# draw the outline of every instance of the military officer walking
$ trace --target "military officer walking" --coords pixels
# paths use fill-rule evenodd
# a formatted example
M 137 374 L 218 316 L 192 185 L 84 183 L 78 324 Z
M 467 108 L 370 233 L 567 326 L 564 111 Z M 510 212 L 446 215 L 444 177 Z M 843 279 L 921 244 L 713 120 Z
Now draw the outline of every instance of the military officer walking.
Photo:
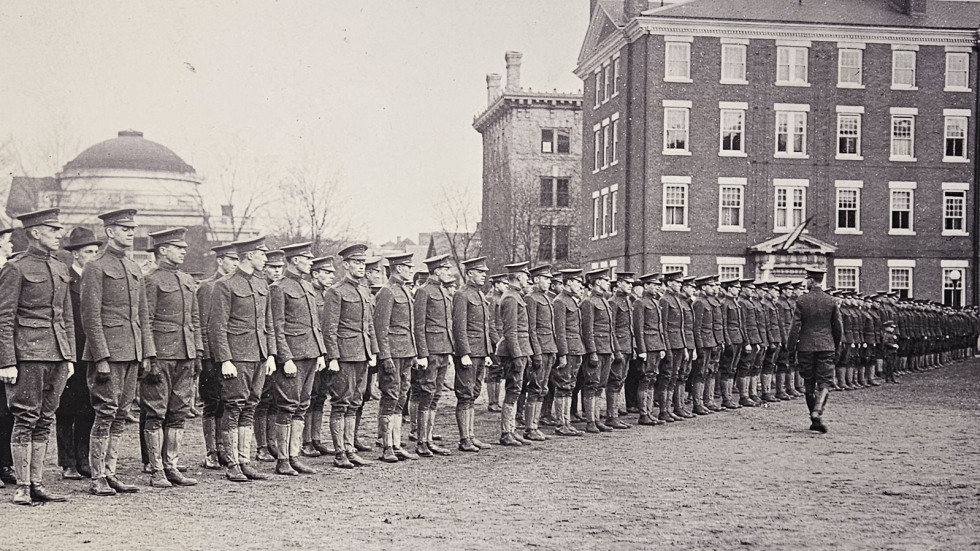
M 482 290 L 489 270 L 485 256 L 462 261 L 467 283 L 453 295 L 452 325 L 456 356 L 454 388 L 457 400 L 456 417 L 459 434 L 459 451 L 477 452 L 486 445 L 476 437 L 474 428 L 475 410 L 474 402 L 481 393 L 487 365 L 492 365 L 490 354 L 492 347 L 490 336 L 490 302 Z
M 305 416 L 310 403 L 315 374 L 325 368 L 324 355 L 326 351 L 316 300 L 316 292 L 311 281 L 306 279 L 312 267 L 311 243 L 305 242 L 282 247 L 287 265 L 283 276 L 270 287 L 271 303 L 276 340 L 277 359 L 281 365 L 273 375 L 273 396 L 276 406 L 276 414 L 273 437 L 278 451 L 276 473 L 284 475 L 315 474 L 315 470 L 303 463 L 300 457 Z
M 58 463 L 63 469 L 62 478 L 70 480 L 78 480 L 92 477 L 89 465 L 89 438 L 95 417 L 86 377 L 90 364 L 80 361 L 75 363 L 75 372 L 68 380 L 64 389 L 56 415 L 56 421 L 58 452 Z M 73 229 L 64 248 L 72 254 L 73 262 L 69 269 L 69 292 L 72 302 L 76 353 L 84 349 L 85 337 L 82 327 L 80 303 L 81 281 L 85 266 L 96 257 L 103 242 L 97 239 L 92 231 L 85 227 L 79 226 Z
M 235 243 L 236 251 L 240 259 L 238 269 L 216 283 L 212 296 L 212 308 L 208 330 L 212 356 L 221 365 L 223 414 L 222 421 L 222 435 L 227 456 L 226 477 L 232 481 L 266 480 L 268 476 L 251 467 L 251 445 L 254 434 L 255 409 L 260 400 L 266 377 L 272 375 L 276 369 L 276 346 L 268 284 L 262 271 L 266 260 L 264 238 L 260 237 Z
M 42 475 L 50 429 L 66 381 L 73 373 L 76 351 L 71 299 L 68 290 L 69 275 L 64 264 L 52 256 L 58 250 L 63 229 L 58 217 L 59 209 L 48 209 L 19 216 L 28 238 L 29 247 L 26 253 L 7 263 L 0 271 L 0 379 L 6 386 L 7 407 L 15 419 L 10 446 L 17 486 L 13 499 L 14 504 L 29 505 L 36 501 L 65 501 L 66 497 L 50 493 L 44 488 Z
M 150 484 L 157 487 L 190 486 L 198 484 L 195 479 L 184 477 L 177 468 L 186 418 L 194 398 L 194 380 L 199 372 L 203 353 L 198 306 L 193 278 L 180 270 L 187 253 L 186 228 L 174 228 L 150 234 L 151 248 L 157 259 L 156 268 L 145 276 L 145 283 L 149 324 L 157 354 L 144 374 L 140 385 L 141 403 L 146 419 L 144 434 L 151 471 Z
M 90 490 L 95 496 L 137 492 L 139 488 L 122 482 L 116 475 L 117 460 L 128 409 L 135 398 L 138 370 L 147 371 L 156 352 L 149 324 L 149 315 L 142 273 L 138 265 L 125 254 L 134 246 L 136 209 L 122 209 L 98 215 L 104 224 L 108 242 L 101 254 L 85 268 L 81 288 L 81 318 L 86 337 L 83 360 L 95 363 L 95 369 L 90 369 L 87 378 L 96 415 L 90 439 L 90 462 L 93 480 Z

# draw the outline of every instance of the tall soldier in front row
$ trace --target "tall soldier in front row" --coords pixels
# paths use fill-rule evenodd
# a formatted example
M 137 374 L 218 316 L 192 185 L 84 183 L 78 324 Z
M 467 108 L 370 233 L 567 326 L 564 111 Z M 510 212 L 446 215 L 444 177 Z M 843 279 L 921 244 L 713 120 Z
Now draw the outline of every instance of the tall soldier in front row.
M 147 330 L 151 331 L 157 354 L 152 360 L 141 381 L 141 403 L 146 419 L 144 431 L 148 459 L 151 469 L 150 486 L 164 487 L 197 485 L 197 480 L 183 476 L 177 468 L 185 421 L 193 401 L 195 376 L 199 374 L 203 352 L 197 299 L 193 278 L 179 269 L 185 259 L 187 248 L 185 228 L 175 228 L 149 234 L 157 261 L 155 269 L 145 276 L 145 283 L 149 321 Z
M 841 343 L 843 327 L 839 308 L 835 300 L 824 292 L 820 285 L 825 273 L 821 270 L 808 269 L 806 273 L 809 292 L 797 299 L 793 323 L 789 341 L 790 352 L 797 351 L 801 374 L 804 376 L 807 403 L 810 413 L 811 423 L 810 430 L 823 433 L 828 432 L 821 419 L 834 379 L 834 355 Z
M 499 306 L 499 326 L 501 338 L 497 345 L 496 354 L 503 366 L 505 390 L 503 404 L 501 408 L 501 429 L 500 444 L 507 446 L 522 446 L 528 442 L 516 435 L 517 402 L 523 385 L 524 373 L 530 357 L 533 353 L 530 340 L 527 308 L 522 293 L 528 286 L 528 262 L 521 262 L 505 266 L 507 270 L 507 288 L 501 296 Z
M 151 331 L 142 272 L 139 266 L 125 254 L 134 245 L 136 209 L 124 209 L 101 214 L 108 242 L 101 254 L 87 266 L 83 274 L 81 294 L 81 319 L 87 338 L 82 360 L 95 363 L 95 369 L 88 372 L 88 381 L 96 417 L 90 440 L 90 463 L 92 471 L 91 493 L 98 495 L 138 492 L 137 486 L 125 484 L 116 477 L 116 467 L 128 409 L 134 400 L 139 370 L 147 371 L 156 353 Z
M 344 279 L 327 290 L 325 298 L 323 333 L 326 350 L 325 356 L 329 363 L 331 405 L 330 428 L 335 450 L 334 466 L 340 468 L 350 468 L 370 465 L 358 455 L 354 445 L 357 411 L 362 402 L 367 382 L 368 367 L 376 364 L 377 347 L 372 316 L 370 291 L 362 282 L 365 274 L 367 246 L 356 244 L 342 250 L 337 254 L 343 259 Z
M 26 231 L 30 245 L 26 253 L 6 264 L 0 271 L 0 379 L 6 386 L 7 406 L 14 418 L 11 447 L 17 486 L 13 499 L 14 504 L 31 505 L 33 501 L 65 501 L 66 497 L 48 493 L 41 482 L 51 424 L 67 379 L 72 375 L 76 352 L 72 306 L 68 290 L 69 277 L 65 265 L 51 254 L 58 250 L 63 228 L 58 218 L 59 209 L 49 209 L 18 216 Z
M 654 415 L 655 390 L 660 365 L 667 355 L 667 343 L 664 332 L 658 294 L 660 287 L 659 273 L 652 273 L 639 277 L 644 286 L 643 296 L 633 305 L 633 316 L 634 333 L 637 337 L 636 353 L 642 364 L 637 393 L 637 399 L 640 411 L 638 425 L 649 426 L 663 425 L 667 423 Z
M 572 396 L 585 349 L 581 336 L 581 314 L 579 310 L 578 297 L 583 287 L 583 274 L 581 269 L 566 269 L 560 271 L 563 285 L 561 292 L 553 302 L 556 347 L 558 351 L 558 363 L 553 370 L 551 380 L 555 390 L 555 401 L 557 412 L 557 426 L 554 434 L 561 436 L 582 436 L 583 434 L 571 425 L 571 406 Z
M 539 429 L 539 420 L 543 401 L 548 392 L 548 384 L 552 367 L 555 363 L 558 350 L 555 339 L 554 311 L 548 294 L 553 276 L 550 265 L 544 265 L 533 268 L 529 273 L 533 281 L 533 288 L 524 297 L 528 315 L 529 335 L 533 353 L 530 366 L 525 375 L 527 398 L 524 415 L 526 426 L 523 439 L 534 441 L 544 441 L 548 438 Z
M 267 376 L 271 376 L 276 368 L 275 362 L 276 346 L 267 281 L 262 271 L 266 260 L 264 238 L 257 238 L 237 242 L 235 246 L 240 259 L 239 266 L 233 273 L 217 282 L 212 295 L 213 310 L 209 322 L 209 340 L 214 361 L 221 365 L 222 385 L 221 393 L 224 411 L 222 419 L 222 436 L 227 457 L 226 477 L 233 482 L 268 479 L 268 476 L 253 469 L 250 464 L 254 425 L 254 414 Z
M 608 269 L 599 269 L 589 272 L 586 276 L 590 292 L 580 305 L 582 328 L 582 336 L 586 354 L 586 360 L 583 368 L 584 378 L 582 397 L 583 411 L 587 422 L 585 431 L 591 433 L 608 432 L 613 430 L 601 422 L 601 405 L 599 401 L 603 390 L 608 382 L 609 374 L 613 361 L 621 356 L 618 342 L 615 336 L 615 321 L 613 311 L 606 297 L 609 290 L 610 278 Z
M 272 375 L 275 410 L 274 438 L 278 452 L 276 473 L 281 475 L 316 474 L 315 470 L 303 463 L 300 457 L 306 411 L 310 404 L 315 374 L 325 368 L 323 356 L 326 352 L 313 284 L 306 279 L 312 268 L 311 242 L 283 246 L 286 265 L 284 276 L 270 286 L 270 296 L 276 340 L 277 358 L 282 367 Z
M 476 438 L 474 429 L 475 411 L 474 402 L 481 392 L 487 366 L 493 364 L 489 353 L 493 350 L 490 335 L 490 302 L 482 291 L 489 270 L 485 256 L 462 261 L 466 277 L 466 285 L 454 294 L 452 301 L 452 327 L 456 354 L 454 390 L 457 398 L 456 417 L 460 440 L 458 450 L 466 452 L 477 452 L 488 446 Z

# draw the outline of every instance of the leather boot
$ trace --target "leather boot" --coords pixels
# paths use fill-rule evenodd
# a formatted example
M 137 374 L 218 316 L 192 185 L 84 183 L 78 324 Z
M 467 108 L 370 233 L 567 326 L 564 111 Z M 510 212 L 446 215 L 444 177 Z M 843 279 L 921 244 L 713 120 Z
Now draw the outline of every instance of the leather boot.
M 31 471 L 32 463 L 31 459 L 32 449 L 32 443 L 11 443 L 10 447 L 17 487 L 13 496 L 12 503 L 19 505 L 32 505 L 31 488 Z
M 268 414 L 257 413 L 254 418 L 254 432 L 257 448 L 255 459 L 264 462 L 272 462 L 276 459 L 269 453 L 267 445 L 268 440 L 267 427 Z M 246 461 L 251 459 L 249 457 Z
M 755 401 L 751 399 L 749 389 L 750 377 L 746 376 L 738 377 L 738 387 L 740 398 L 738 404 L 743 407 L 756 407 Z
M 611 432 L 614 430 L 603 421 L 602 405 L 603 401 L 602 393 L 601 395 L 594 396 L 592 401 L 593 413 L 592 415 L 595 421 L 596 426 L 600 432 Z
M 363 411 L 363 407 L 357 409 L 357 412 L 355 417 L 354 432 L 354 449 L 359 452 L 364 453 L 373 451 L 373 447 L 362 442 L 359 435 Z
M 283 445 L 287 447 L 280 447 L 284 455 L 287 455 L 289 463 L 293 470 L 301 474 L 317 474 L 317 471 L 303 462 L 301 458 L 302 454 L 302 443 L 305 424 L 304 419 L 291 419 L 288 436 Z
M 647 392 L 647 409 L 649 416 L 653 421 L 655 425 L 666 425 L 665 421 L 659 419 L 656 409 L 656 391 L 655 387 L 650 387 Z
M 469 436 L 465 413 L 465 404 L 457 404 L 455 411 L 455 418 L 456 420 L 459 438 L 459 445 L 461 450 L 464 440 L 468 440 Z
M 425 411 L 417 410 L 413 412 L 414 428 L 417 432 L 416 437 L 416 448 L 415 452 L 419 457 L 431 458 L 435 454 L 430 450 L 426 441 L 425 436 L 428 431 L 427 423 L 429 418 Z
M 251 480 L 256 481 L 267 480 L 270 476 L 260 472 L 252 467 L 249 460 L 251 456 L 251 444 L 254 438 L 254 426 L 238 426 L 238 448 L 239 466 L 243 474 Z
M 554 399 L 554 405 L 556 412 L 556 417 L 557 425 L 554 431 L 555 435 L 567 437 L 581 436 L 580 432 L 571 427 L 570 404 L 570 397 L 556 396 Z
M 164 459 L 163 464 L 165 477 L 174 485 L 179 486 L 192 486 L 197 485 L 198 481 L 192 478 L 186 477 L 181 473 L 179 466 L 179 455 L 182 444 L 184 429 L 180 428 L 169 428 L 164 430 L 163 449 L 163 455 Z
M 555 412 L 555 398 L 551 392 L 544 399 L 541 404 L 541 414 L 538 422 L 539 426 L 557 427 L 559 423 L 558 416 Z
M 596 434 L 601 433 L 596 424 L 594 403 L 595 399 L 593 396 L 587 395 L 583 392 L 581 398 L 582 413 L 586 421 L 585 433 Z
M 32 500 L 38 502 L 66 502 L 68 497 L 47 491 L 43 484 L 43 470 L 47 447 L 47 442 L 32 442 L 31 446 L 30 467 L 30 489 L 29 493 Z
M 344 418 L 344 447 L 348 461 L 356 467 L 365 467 L 371 465 L 359 455 L 355 446 L 357 422 L 355 412 L 352 416 L 348 410 L 348 414 Z
M 275 447 L 281 452 L 289 450 L 289 442 L 292 425 L 283 425 L 276 423 L 272 428 L 270 436 L 276 445 Z M 277 457 L 274 472 L 279 475 L 290 476 L 298 476 L 299 473 L 292 467 L 287 453 L 280 453 Z
M 858 388 L 865 388 L 867 385 L 865 378 L 865 367 L 860 365 L 855 367 L 855 377 L 857 382 L 856 384 Z
M 396 414 L 392 416 L 392 443 L 396 457 L 400 460 L 418 460 L 419 456 L 403 448 L 402 443 L 402 432 L 403 418 L 401 414 Z
M 163 451 L 163 429 L 158 429 L 154 430 L 144 430 L 143 432 L 150 469 L 150 487 L 171 488 L 172 484 L 164 474 L 162 457 Z
M 89 465 L 92 472 L 90 493 L 94 495 L 115 495 L 115 491 L 108 488 L 104 480 L 105 474 L 105 461 L 106 451 L 108 447 L 108 437 L 100 437 L 90 436 L 89 447 Z M 101 481 L 96 489 L 96 482 L 101 479 Z M 97 488 L 102 493 L 96 493 Z M 105 490 L 107 487 L 109 492 Z
M 722 411 L 724 408 L 715 402 L 714 390 L 716 387 L 717 379 L 717 375 L 709 375 L 703 389 L 703 402 L 705 407 L 712 412 Z
M 721 381 L 722 398 L 722 402 L 721 406 L 729 410 L 739 409 L 741 407 L 737 401 L 733 399 L 733 391 L 734 379 L 730 377 L 726 377 Z
M 477 438 L 475 434 L 475 406 L 471 404 L 467 409 L 465 413 L 466 415 L 466 421 L 470 440 L 475 447 L 479 449 L 489 449 L 490 445 Z
M 707 415 L 713 413 L 704 406 L 703 398 L 705 383 L 699 382 L 694 382 L 692 390 L 692 396 L 693 406 L 692 413 L 696 415 Z
M 501 384 L 498 380 L 497 382 L 487 382 L 488 407 L 487 408 L 489 412 L 496 413 L 501 412 L 500 399 L 500 394 Z
M 110 435 L 106 455 L 105 471 L 107 483 L 118 493 L 137 493 L 139 490 L 136 486 L 124 483 L 115 476 L 118 457 L 118 449 L 120 444 L 119 437 Z
M 332 440 L 335 451 L 333 465 L 338 468 L 350 469 L 355 467 L 348 459 L 345 451 L 344 434 L 345 416 L 343 411 L 331 411 L 329 423 Z
M 436 439 L 434 432 L 436 413 L 436 409 L 429 409 L 426 413 L 428 417 L 426 424 L 427 431 L 426 438 L 428 448 L 433 454 L 443 456 L 449 456 L 453 454 L 450 450 L 435 443 Z
M 637 423 L 642 426 L 654 426 L 658 424 L 651 415 L 650 407 L 649 390 L 638 390 L 637 394 L 637 398 L 640 409 L 640 415 Z
M 686 419 L 695 418 L 693 414 L 688 412 L 684 406 L 686 395 L 685 383 L 681 383 L 679 382 L 676 387 L 674 393 L 674 408 L 673 413 L 677 416 Z
M 381 433 L 382 447 L 382 455 L 377 458 L 381 461 L 389 463 L 398 463 L 399 459 L 394 452 L 392 431 L 393 415 L 381 415 L 379 418 L 379 428 Z
M 531 413 L 531 417 L 528 421 L 528 425 L 529 425 L 526 438 L 533 441 L 546 441 L 551 439 L 540 430 L 540 421 L 543 402 L 538 399 L 535 399 L 532 404 Z
M 215 419 L 211 417 L 202 418 L 202 430 L 204 438 L 206 453 L 203 465 L 205 469 L 213 470 L 220 469 L 220 464 L 217 453 L 217 447 L 215 427 Z
M 814 393 L 814 405 L 810 415 L 811 421 L 810 430 L 816 432 L 823 433 L 827 433 L 827 428 L 822 422 L 822 415 L 826 405 L 827 399 L 829 395 L 829 389 L 821 388 Z
M 781 401 L 775 394 L 778 388 L 774 388 L 776 385 L 775 381 L 776 375 L 771 373 L 763 376 L 764 393 L 763 400 L 767 402 L 773 403 Z
M 875 387 L 881 385 L 875 379 L 875 371 L 876 367 L 874 363 L 871 364 L 866 367 L 866 381 L 869 386 Z
M 266 427 L 266 433 L 265 446 L 270 456 L 275 460 L 282 458 L 285 454 L 287 450 L 282 450 L 278 445 L 274 436 L 273 437 L 276 423 L 276 414 L 275 413 L 267 416 Z
M 606 420 L 604 424 L 611 429 L 618 429 L 622 430 L 631 428 L 631 425 L 624 422 L 619 419 L 618 404 L 618 393 L 611 393 L 607 390 L 606 395 Z
M 236 482 L 249 482 L 249 480 L 241 471 L 238 461 L 238 456 L 237 452 L 238 446 L 238 433 L 237 429 L 221 431 L 221 438 L 224 443 L 224 452 L 226 468 L 226 477 L 229 481 Z
M 754 401 L 756 406 L 761 406 L 763 402 L 760 395 L 759 391 L 760 385 L 760 375 L 754 375 L 749 378 L 748 395 L 750 399 Z
M 791 399 L 791 397 L 786 390 L 788 386 L 787 381 L 787 373 L 775 373 L 775 384 L 776 388 L 775 397 L 778 400 L 787 401 Z
M 410 423 L 410 428 L 409 441 L 419 441 L 419 433 L 421 421 L 420 418 L 420 407 L 418 401 L 413 400 L 409 403 Z
M 473 411 L 472 406 L 466 406 L 461 410 L 457 410 L 456 415 L 461 437 L 458 447 L 459 451 L 475 453 L 480 451 L 481 447 L 475 444 L 473 434 L 472 417 Z
M 670 396 L 671 392 L 666 389 L 668 388 L 658 388 L 655 390 L 657 403 L 659 404 L 659 410 L 658 420 L 662 421 L 666 423 L 671 423 L 675 422 L 675 418 L 669 413 L 670 405 Z
M 499 441 L 501 445 L 515 447 L 523 446 L 522 442 L 515 437 L 516 425 L 516 404 L 509 404 L 504 402 L 501 407 L 501 436 Z

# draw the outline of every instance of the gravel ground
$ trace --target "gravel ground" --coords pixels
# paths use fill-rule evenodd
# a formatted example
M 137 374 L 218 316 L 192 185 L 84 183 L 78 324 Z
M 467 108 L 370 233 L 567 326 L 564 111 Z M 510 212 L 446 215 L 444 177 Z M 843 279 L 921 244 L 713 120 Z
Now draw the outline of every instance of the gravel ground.
M 0 504 L 0 549 L 32 550 L 251 549 L 513 549 L 517 548 L 562 549 L 980 549 L 980 361 L 972 360 L 955 366 L 902 378 L 902 385 L 831 394 L 825 418 L 831 432 L 825 435 L 810 434 L 803 398 L 766 407 L 717 414 L 662 427 L 642 427 L 584 438 L 560 439 L 517 450 L 496 446 L 485 452 L 343 471 L 331 468 L 326 457 L 309 461 L 321 469 L 319 475 L 242 484 L 227 483 L 221 473 L 198 468 L 202 439 L 191 438 L 185 460 L 201 483 L 195 488 L 154 489 L 140 470 L 135 424 L 129 427 L 119 474 L 142 487 L 137 495 L 100 498 L 87 495 L 87 482 L 62 482 L 53 463 L 49 471 L 49 489 L 70 494 L 70 502 L 27 508 Z M 487 441 L 496 441 L 497 421 L 480 405 L 476 429 Z M 441 410 L 437 429 L 451 441 L 455 428 L 450 405 Z M 199 435 L 200 420 L 192 420 L 187 433 Z M 11 488 L 0 491 L 9 500 Z

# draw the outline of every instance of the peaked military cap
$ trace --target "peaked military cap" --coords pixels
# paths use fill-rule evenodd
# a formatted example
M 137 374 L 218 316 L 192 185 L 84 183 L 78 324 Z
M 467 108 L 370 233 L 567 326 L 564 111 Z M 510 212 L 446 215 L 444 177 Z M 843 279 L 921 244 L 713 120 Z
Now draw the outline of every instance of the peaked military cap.
M 238 241 L 232 244 L 239 255 L 243 255 L 249 252 L 260 250 L 268 250 L 265 246 L 265 238 L 260 236 L 255 238 Z
M 619 271 L 615 273 L 616 281 L 632 281 L 636 276 L 636 272 L 626 271 Z
M 334 272 L 335 269 L 333 261 L 333 257 L 329 256 L 321 257 L 312 259 L 312 264 L 311 271 L 325 271 Z
M 660 281 L 661 275 L 659 272 L 655 272 L 642 275 L 638 278 L 641 283 L 646 284 L 658 283 Z
M 0 236 L 10 233 L 12 233 L 16 229 L 12 226 L 8 227 L 4 227 L 0 226 Z
M 413 253 L 398 253 L 386 257 L 389 266 L 392 267 L 403 265 L 413 267 Z
M 826 274 L 826 270 L 819 268 L 806 268 L 805 270 L 807 278 L 818 280 L 822 280 Z
M 367 259 L 366 252 L 368 248 L 365 244 L 352 244 L 340 250 L 337 254 L 343 261 L 354 260 L 361 260 L 366 261 Z
M 236 243 L 227 243 L 229 244 L 218 245 L 211 248 L 211 251 L 218 257 L 228 257 L 237 259 L 238 255 L 236 251 Z
M 756 283 L 754 279 L 750 278 L 744 278 L 739 281 L 741 286 L 747 288 L 752 289 L 756 289 Z
M 694 276 L 687 276 L 679 278 L 679 280 L 682 284 L 683 285 L 694 285 L 694 283 L 697 278 Z
M 382 265 L 383 257 L 379 256 L 375 256 L 367 259 L 365 264 L 366 270 L 376 271 L 380 271 L 382 269 Z
M 272 250 L 267 252 L 267 260 L 266 265 L 268 266 L 275 267 L 284 266 L 286 256 L 283 250 L 276 250 Z
M 479 257 L 465 260 L 462 261 L 463 268 L 468 271 L 473 270 L 488 272 L 489 268 L 486 263 L 486 257 L 484 256 Z
M 68 239 L 68 243 L 64 245 L 64 250 L 72 251 L 93 245 L 101 247 L 103 245 L 103 241 L 97 239 L 93 231 L 86 227 L 82 226 L 76 226 L 69 234 Z M 4 233 L 0 230 L 0 234 Z
M 529 273 L 529 262 L 525 261 L 505 265 L 505 270 L 506 268 L 508 274 L 518 273 L 520 272 Z
M 434 273 L 437 269 L 445 267 L 451 267 L 452 265 L 449 259 L 449 254 L 440 254 L 428 258 L 424 260 L 429 273 Z
M 114 225 L 133 228 L 138 226 L 135 220 L 135 215 L 139 212 L 135 209 L 121 209 L 99 214 L 98 216 L 103 222 L 104 226 L 110 226 Z
M 680 281 L 684 276 L 684 272 L 679 270 L 672 272 L 664 273 L 662 277 L 664 282 L 675 281 Z
M 489 279 L 492 284 L 503 282 L 506 280 L 507 274 L 503 273 L 494 274 L 489 276 Z
M 545 277 L 549 278 L 554 277 L 553 273 L 551 271 L 551 265 L 546 264 L 544 265 L 540 265 L 531 269 L 529 273 L 531 277 Z
M 64 227 L 59 220 L 60 209 L 56 208 L 50 208 L 23 214 L 17 216 L 17 218 L 25 229 L 41 225 L 45 225 L 54 228 L 61 229 Z
M 713 284 L 717 282 L 719 276 L 713 275 L 704 276 L 698 277 L 694 279 L 695 284 L 699 287 L 701 287 Z
M 586 278 L 587 282 L 591 283 L 598 280 L 603 279 L 610 280 L 610 272 L 609 268 L 598 268 L 600 269 L 593 270 L 586 273 Z
M 559 270 L 559 275 L 564 282 L 575 280 L 583 281 L 584 277 L 583 270 L 576 268 L 568 268 Z
M 158 247 L 165 245 L 172 245 L 186 248 L 188 245 L 185 239 L 187 229 L 182 227 L 172 228 L 149 233 L 150 243 L 149 252 L 156 251 Z
M 312 252 L 312 242 L 304 242 L 302 243 L 298 243 L 286 245 L 281 248 L 286 258 L 291 258 L 297 256 L 304 256 L 312 259 L 314 256 Z
M 720 281 L 720 285 L 726 288 L 737 286 L 741 286 L 741 280 L 738 278 L 734 278 L 732 279 L 728 279 Z

